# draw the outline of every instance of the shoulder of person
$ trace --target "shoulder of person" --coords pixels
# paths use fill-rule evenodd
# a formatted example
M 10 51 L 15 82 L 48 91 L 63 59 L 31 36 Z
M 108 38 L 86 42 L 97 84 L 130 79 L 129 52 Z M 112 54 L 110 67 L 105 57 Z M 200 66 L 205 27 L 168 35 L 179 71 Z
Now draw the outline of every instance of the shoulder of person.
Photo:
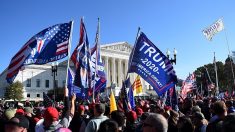
M 36 124 L 36 126 L 43 125 L 44 119 L 40 119 Z

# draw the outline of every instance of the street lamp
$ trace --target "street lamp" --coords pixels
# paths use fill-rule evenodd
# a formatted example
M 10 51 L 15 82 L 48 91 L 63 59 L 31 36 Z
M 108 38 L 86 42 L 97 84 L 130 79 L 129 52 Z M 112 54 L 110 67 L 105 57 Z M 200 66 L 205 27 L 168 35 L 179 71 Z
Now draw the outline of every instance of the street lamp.
M 58 62 L 54 63 L 55 62 L 52 62 L 51 69 L 52 70 L 53 82 L 54 93 L 53 98 L 54 102 L 55 102 L 56 94 L 56 90 L 55 92 L 56 89 L 55 76 L 57 76 Z
M 175 48 L 174 49 L 173 51 L 174 59 L 170 58 L 170 56 L 171 52 L 167 49 L 167 50 L 166 54 L 168 59 L 169 59 L 172 64 L 174 64 L 174 62 L 176 66 L 176 59 L 177 52 Z

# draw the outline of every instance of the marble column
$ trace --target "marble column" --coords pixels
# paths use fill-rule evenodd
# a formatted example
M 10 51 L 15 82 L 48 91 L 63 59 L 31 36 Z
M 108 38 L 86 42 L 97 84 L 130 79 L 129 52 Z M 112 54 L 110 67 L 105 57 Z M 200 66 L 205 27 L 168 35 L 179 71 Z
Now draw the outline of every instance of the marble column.
M 110 84 L 109 71 L 109 66 L 108 59 L 109 59 L 106 55 L 105 60 L 105 69 L 107 81 L 107 86 L 111 85 Z
M 122 60 L 120 59 L 118 59 L 118 87 L 121 87 L 123 79 L 122 68 Z
M 124 61 L 125 65 L 125 69 L 124 72 L 125 70 L 124 76 L 128 75 L 127 74 L 128 66 L 128 60 L 127 59 Z
M 112 82 L 115 83 L 116 83 L 116 69 L 115 58 L 112 58 Z

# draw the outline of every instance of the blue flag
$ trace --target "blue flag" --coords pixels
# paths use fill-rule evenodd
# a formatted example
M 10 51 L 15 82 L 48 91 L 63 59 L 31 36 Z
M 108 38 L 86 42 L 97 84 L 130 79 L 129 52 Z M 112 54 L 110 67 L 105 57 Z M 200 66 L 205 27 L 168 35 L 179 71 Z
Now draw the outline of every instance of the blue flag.
M 125 86 L 128 88 L 132 88 L 131 87 L 130 77 L 129 77 L 125 80 L 124 84 L 125 82 Z
M 103 65 L 102 60 L 100 54 L 100 49 L 98 45 L 97 43 L 91 50 L 91 63 L 92 69 L 91 67 L 92 74 L 92 78 L 93 82 L 91 84 L 93 88 L 95 83 L 95 92 L 103 92 L 106 87 L 106 82 L 107 82 L 105 73 L 104 68 L 104 63 Z M 96 77 L 94 76 L 96 75 Z M 96 71 L 96 74 L 95 73 Z
M 72 54 L 71 59 L 75 66 L 76 70 L 75 72 L 74 85 L 80 89 L 82 94 L 86 96 L 84 97 L 87 98 L 91 95 L 91 76 L 90 57 L 89 44 L 86 30 L 82 19 L 81 18 L 80 33 L 80 38 L 79 43 Z
M 177 81 L 177 76 L 176 78 L 175 72 L 171 63 L 167 57 L 147 38 L 145 34 L 141 32 L 136 44 L 132 51 L 130 58 L 130 68 L 128 72 L 130 73 L 134 72 L 138 74 L 153 87 L 157 94 L 160 95 L 165 92 L 170 88 L 174 86 Z
M 128 112 L 130 109 L 128 98 L 127 91 L 127 89 L 123 81 L 123 85 L 121 91 L 122 89 L 123 96 L 122 100 L 123 106 L 123 110 L 126 112 Z
M 75 74 L 71 68 L 68 68 L 68 74 L 67 83 L 67 87 L 69 91 L 69 96 L 72 96 L 73 93 L 75 93 L 77 97 L 82 98 L 80 99 L 85 99 L 85 93 L 82 93 L 82 92 L 81 88 L 76 86 L 75 84 L 74 86 L 74 82 Z
M 176 92 L 175 87 L 170 88 L 167 92 L 167 95 L 165 104 L 166 106 L 170 106 L 173 110 L 178 111 L 179 110 L 178 107 L 178 100 Z
M 131 88 L 129 88 L 129 93 L 128 94 L 130 103 L 132 110 L 135 110 L 135 103 L 133 89 Z
M 7 78 L 8 83 L 12 83 L 17 75 L 20 69 L 25 65 L 36 64 L 40 65 L 59 60 L 67 56 L 68 54 L 68 47 L 70 35 L 71 30 L 72 22 L 67 23 L 59 24 L 47 28 L 38 33 L 31 38 L 15 55 L 11 60 L 11 61 L 8 67 L 7 75 L 6 80 Z

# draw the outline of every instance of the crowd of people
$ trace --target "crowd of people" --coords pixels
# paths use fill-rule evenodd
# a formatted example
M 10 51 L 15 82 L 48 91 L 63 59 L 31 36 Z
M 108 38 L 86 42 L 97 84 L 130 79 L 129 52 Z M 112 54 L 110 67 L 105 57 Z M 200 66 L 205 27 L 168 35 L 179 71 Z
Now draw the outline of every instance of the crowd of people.
M 75 94 L 69 99 L 67 87 L 65 88 L 64 99 L 63 103 L 59 105 L 46 107 L 37 105 L 32 105 L 28 102 L 26 102 L 22 105 L 11 106 L 6 103 L 0 103 L 0 132 L 75 132 L 235 132 L 235 110 L 234 106 L 235 104 L 232 98 L 221 99 L 214 97 L 205 97 L 200 99 L 192 98 L 179 99 L 178 106 L 178 110 L 174 110 L 169 106 L 161 106 L 158 99 L 136 99 L 136 107 L 132 110 L 128 110 L 118 109 L 110 112 L 109 101 L 101 101 L 97 103 L 88 103 L 87 101 L 77 102 Z

